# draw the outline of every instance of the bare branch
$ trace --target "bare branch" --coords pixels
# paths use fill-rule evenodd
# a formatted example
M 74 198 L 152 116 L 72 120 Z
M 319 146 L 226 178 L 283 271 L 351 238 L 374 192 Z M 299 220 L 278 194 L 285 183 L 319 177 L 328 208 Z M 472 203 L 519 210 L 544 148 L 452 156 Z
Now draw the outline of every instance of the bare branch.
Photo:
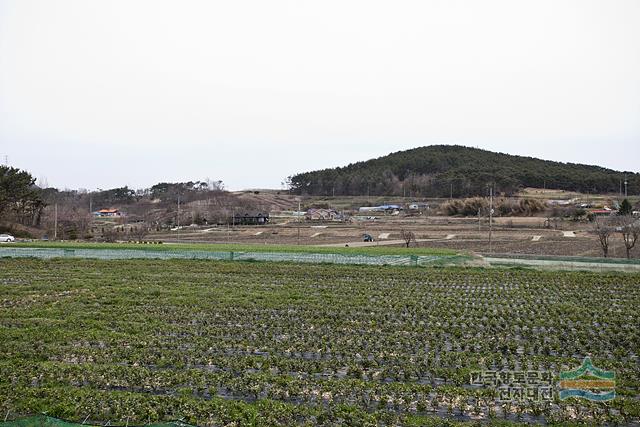
M 604 219 L 596 217 L 594 223 L 594 230 L 598 237 L 603 253 L 603 257 L 608 257 L 608 253 L 610 244 L 610 239 L 614 232 L 615 228 L 613 227 L 609 218 L 604 218 Z
M 412 242 L 416 243 L 416 241 L 415 234 L 411 231 L 403 229 L 402 229 L 400 233 L 402 238 L 405 242 L 406 247 L 408 248 Z
M 635 246 L 637 242 L 640 235 L 640 220 L 630 215 L 622 215 L 617 217 L 619 225 L 616 229 L 622 236 L 626 251 L 626 255 L 629 260 L 631 257 L 631 251 Z

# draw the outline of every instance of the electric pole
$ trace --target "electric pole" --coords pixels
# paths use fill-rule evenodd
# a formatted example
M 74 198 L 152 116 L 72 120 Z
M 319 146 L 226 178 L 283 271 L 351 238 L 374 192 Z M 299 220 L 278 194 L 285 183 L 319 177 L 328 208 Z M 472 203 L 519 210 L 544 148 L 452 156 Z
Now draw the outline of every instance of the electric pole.
M 179 240 L 180 236 L 180 195 L 178 195 L 177 202 L 177 218 L 176 216 L 177 237 Z
M 300 225 L 301 207 L 301 202 L 299 198 L 298 201 L 298 210 L 297 214 L 298 218 L 297 223 L 297 244 L 300 245 Z
M 628 184 L 627 175 L 625 174 L 624 184 L 625 190 L 625 198 L 627 198 L 627 190 Z
M 57 231 L 58 213 L 58 209 L 57 202 L 54 206 L 54 240 L 57 240 Z
M 490 189 L 490 200 L 489 221 L 489 252 L 492 253 L 492 218 L 494 210 L 493 209 L 493 186 L 491 186 Z

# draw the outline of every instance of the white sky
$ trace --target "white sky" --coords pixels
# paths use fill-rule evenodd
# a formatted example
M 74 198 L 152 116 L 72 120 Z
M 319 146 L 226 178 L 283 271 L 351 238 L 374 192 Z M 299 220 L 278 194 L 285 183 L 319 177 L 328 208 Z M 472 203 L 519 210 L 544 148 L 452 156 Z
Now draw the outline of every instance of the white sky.
M 9 163 L 45 178 L 51 186 L 77 188 L 145 187 L 161 181 L 220 179 L 231 189 L 262 187 L 277 188 L 286 176 L 304 171 L 347 164 L 400 150 L 437 143 L 470 145 L 503 152 L 638 171 L 640 155 L 640 0 L 372 1 L 276 1 L 180 1 L 0 0 L 0 156 L 9 155 Z

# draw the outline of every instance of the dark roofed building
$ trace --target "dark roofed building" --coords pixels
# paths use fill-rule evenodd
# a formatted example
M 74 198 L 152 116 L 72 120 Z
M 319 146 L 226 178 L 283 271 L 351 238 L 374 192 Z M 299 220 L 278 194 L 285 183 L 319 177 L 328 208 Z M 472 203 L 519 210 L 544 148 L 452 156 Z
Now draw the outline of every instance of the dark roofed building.
M 240 214 L 235 213 L 230 222 L 236 225 L 266 225 L 269 221 L 269 213 L 253 212 L 248 213 Z

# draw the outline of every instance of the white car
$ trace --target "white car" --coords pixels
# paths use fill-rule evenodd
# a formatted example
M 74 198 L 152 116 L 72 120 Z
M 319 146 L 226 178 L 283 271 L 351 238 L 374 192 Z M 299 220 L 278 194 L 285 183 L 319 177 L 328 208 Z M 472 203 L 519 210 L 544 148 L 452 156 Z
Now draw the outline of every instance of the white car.
M 0 234 L 0 242 L 8 243 L 9 242 L 13 242 L 15 241 L 15 237 L 11 235 L 7 234 Z

